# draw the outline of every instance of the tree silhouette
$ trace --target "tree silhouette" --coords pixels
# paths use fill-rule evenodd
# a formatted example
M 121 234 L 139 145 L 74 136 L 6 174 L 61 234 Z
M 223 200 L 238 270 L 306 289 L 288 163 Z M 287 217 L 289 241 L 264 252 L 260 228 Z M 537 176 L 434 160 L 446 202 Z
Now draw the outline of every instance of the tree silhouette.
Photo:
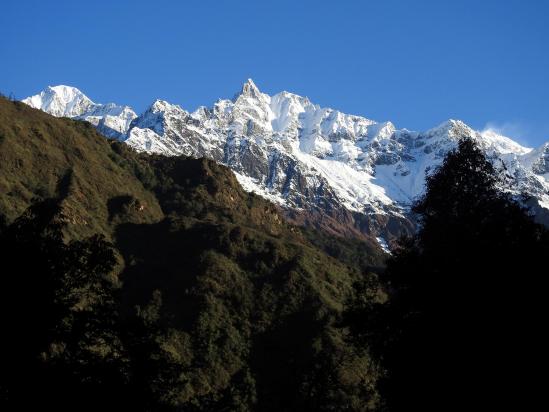
M 163 347 L 168 330 L 160 319 L 161 293 L 155 293 L 149 303 L 140 307 L 123 309 L 120 289 L 111 275 L 116 264 L 114 249 L 102 236 L 93 236 L 82 240 L 67 242 L 64 237 L 65 218 L 58 199 L 48 199 L 34 204 L 10 226 L 0 217 L 0 239 L 2 295 L 0 301 L 0 319 L 3 337 L 0 342 L 0 407 L 6 410 L 19 410 L 50 409 L 61 411 L 115 409 L 158 411 L 174 411 L 176 389 L 180 389 L 180 367 Z
M 357 335 L 373 347 L 384 360 L 388 378 L 382 388 L 389 410 L 464 410 L 495 407 L 501 404 L 511 405 L 513 401 L 522 406 L 531 398 L 534 385 L 530 369 L 541 356 L 543 311 L 545 307 L 542 291 L 549 240 L 547 229 L 534 222 L 529 213 L 508 194 L 498 190 L 498 173 L 471 139 L 462 139 L 456 150 L 449 153 L 438 170 L 427 178 L 425 195 L 413 206 L 420 228 L 414 238 L 403 240 L 389 263 L 384 277 L 390 292 L 389 304 L 366 308 L 355 305 L 349 312 L 348 319 Z
M 107 277 L 116 263 L 112 248 L 102 237 L 96 236 L 84 240 L 67 243 L 63 240 L 63 221 L 61 209 L 54 198 L 33 205 L 11 225 L 0 230 L 0 244 L 2 271 L 2 296 L 0 310 L 3 338 L 0 342 L 0 354 L 2 366 L 0 374 L 1 402 L 9 410 L 25 410 L 38 404 L 42 407 L 54 407 L 59 410 L 86 410 L 106 403 L 111 391 L 118 390 L 124 379 L 124 367 L 120 354 L 121 350 L 116 331 L 117 315 L 113 281 Z

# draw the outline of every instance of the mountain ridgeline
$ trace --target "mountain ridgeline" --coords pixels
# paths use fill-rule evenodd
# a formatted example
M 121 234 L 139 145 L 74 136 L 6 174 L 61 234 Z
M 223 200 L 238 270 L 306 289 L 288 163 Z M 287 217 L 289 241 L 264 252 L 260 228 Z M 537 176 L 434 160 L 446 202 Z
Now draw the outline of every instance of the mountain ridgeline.
M 549 142 L 536 149 L 526 147 L 491 130 L 475 131 L 460 120 L 449 120 L 429 130 L 420 132 L 397 128 L 390 122 L 379 122 L 360 116 L 343 113 L 335 109 L 321 107 L 305 97 L 285 91 L 271 95 L 262 92 L 250 78 L 232 99 L 220 99 L 209 107 L 202 106 L 192 112 L 163 100 L 157 100 L 139 115 L 126 106 L 94 103 L 79 90 L 69 86 L 53 86 L 22 101 L 56 116 L 63 116 L 89 121 L 105 136 L 119 140 L 142 152 L 208 158 L 230 167 L 245 190 L 256 193 L 281 206 L 287 215 L 295 221 L 324 229 L 336 234 L 357 237 L 363 235 L 377 237 L 380 244 L 391 243 L 402 234 L 412 234 L 414 230 L 410 212 L 413 202 L 422 195 L 425 187 L 425 176 L 439 166 L 447 153 L 457 147 L 457 142 L 464 137 L 475 140 L 493 164 L 501 178 L 501 187 L 515 196 L 526 194 L 530 197 L 528 204 L 535 210 L 539 219 L 549 222 Z
M 393 244 L 392 255 L 381 251 L 373 232 L 355 227 L 358 236 L 338 237 L 337 219 L 318 210 L 305 216 L 294 209 L 293 220 L 325 220 L 321 223 L 296 226 L 286 221 L 279 206 L 242 189 L 243 178 L 224 165 L 203 158 L 143 153 L 120 141 L 105 139 L 90 122 L 55 117 L 24 104 L 0 98 L 0 248 L 4 294 L 0 304 L 3 338 L 0 342 L 0 405 L 3 410 L 91 410 L 110 409 L 156 411 L 442 411 L 478 409 L 532 410 L 540 404 L 547 339 L 544 334 L 546 258 L 549 248 L 549 230 L 534 221 L 533 210 L 524 207 L 536 199 L 510 189 L 508 176 L 475 136 L 456 136 L 455 148 L 445 153 L 439 166 L 426 177 L 426 192 L 410 206 L 419 230 Z M 246 99 L 265 98 L 250 84 L 242 92 Z M 369 227 L 371 219 L 380 224 L 379 215 L 373 214 L 354 221 Z M 80 103 L 95 113 L 102 108 L 82 99 Z M 532 178 L 543 186 L 540 176 Z
M 275 205 L 242 189 L 231 170 L 210 160 L 140 154 L 121 142 L 107 140 L 87 122 L 54 117 L 21 103 L 0 99 L 0 236 L 6 296 L 1 305 L 4 328 L 0 398 L 11 410 L 32 408 L 34 402 L 64 410 L 87 410 L 107 405 L 140 410 L 332 410 L 344 407 L 350 410 L 373 410 L 381 404 L 376 384 L 384 370 L 365 345 L 354 345 L 340 322 L 345 303 L 354 295 L 353 283 L 370 279 L 369 299 L 383 301 L 385 294 L 373 271 L 382 266 L 385 256 L 373 240 L 335 242 L 328 235 L 287 224 Z

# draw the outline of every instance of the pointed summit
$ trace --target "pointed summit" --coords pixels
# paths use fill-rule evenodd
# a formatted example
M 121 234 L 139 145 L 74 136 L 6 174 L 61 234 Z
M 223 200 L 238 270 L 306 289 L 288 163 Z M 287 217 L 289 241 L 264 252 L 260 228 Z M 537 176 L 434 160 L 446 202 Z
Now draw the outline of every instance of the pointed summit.
M 168 111 L 175 108 L 179 108 L 179 106 L 175 105 L 173 105 L 170 103 L 164 100 L 160 99 L 156 99 L 150 107 L 149 110 L 153 112 L 163 112 Z
M 250 77 L 243 85 L 240 93 L 238 94 L 240 95 L 248 97 L 257 98 L 261 95 L 261 93 L 256 85 Z

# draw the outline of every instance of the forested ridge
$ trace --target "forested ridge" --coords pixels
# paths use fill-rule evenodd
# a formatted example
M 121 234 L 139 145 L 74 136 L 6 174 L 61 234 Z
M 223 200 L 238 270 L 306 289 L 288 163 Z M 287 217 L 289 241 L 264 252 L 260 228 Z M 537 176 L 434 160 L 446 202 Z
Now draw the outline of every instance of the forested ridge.
M 420 230 L 411 238 L 403 239 L 389 260 L 373 242 L 337 238 L 321 232 L 288 224 L 273 204 L 243 191 L 230 170 L 208 160 L 138 154 L 120 142 L 108 141 L 85 122 L 55 118 L 19 103 L 0 99 L 0 250 L 2 266 L 0 402 L 5 410 L 27 410 L 39 407 L 60 410 L 110 409 L 160 411 L 468 410 L 472 405 L 487 409 L 520 399 L 524 406 L 533 397 L 527 369 L 536 365 L 543 345 L 545 261 L 549 247 L 547 229 L 537 224 L 516 199 L 498 190 L 497 173 L 472 141 L 466 139 L 427 180 L 427 191 L 413 208 Z
M 357 280 L 376 276 L 367 266 L 381 267 L 384 257 L 373 243 L 350 241 L 328 248 L 328 237 L 287 224 L 272 204 L 242 190 L 231 171 L 209 160 L 139 155 L 123 144 L 106 140 L 86 123 L 52 117 L 16 102 L 0 101 L 0 164 L 1 210 L 5 218 L 1 236 L 5 279 L 3 309 L 5 335 L 14 338 L 3 341 L 2 397 L 14 409 L 25 409 L 34 403 L 74 410 L 117 405 L 142 410 L 333 410 L 344 406 L 351 410 L 375 409 L 380 401 L 375 384 L 383 371 L 366 347 L 352 344 L 340 316 Z M 375 281 L 371 299 L 384 300 L 383 290 Z M 9 310 L 24 305 L 24 310 Z

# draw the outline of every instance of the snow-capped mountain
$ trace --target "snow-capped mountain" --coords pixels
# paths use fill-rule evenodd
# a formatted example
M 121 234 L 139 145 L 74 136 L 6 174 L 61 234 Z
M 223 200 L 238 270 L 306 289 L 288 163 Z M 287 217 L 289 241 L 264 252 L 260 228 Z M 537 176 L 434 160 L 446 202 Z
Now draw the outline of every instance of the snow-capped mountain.
M 252 80 L 248 80 L 233 99 L 218 100 L 211 108 L 201 107 L 192 113 L 162 100 L 157 100 L 138 117 L 126 106 L 95 104 L 78 90 L 64 86 L 50 87 L 38 95 L 27 98 L 24 102 L 57 116 L 73 117 L 90 121 L 109 137 L 116 137 L 138 150 L 154 153 L 211 158 L 230 167 L 246 190 L 255 192 L 293 211 L 314 212 L 337 221 L 345 220 L 361 231 L 390 238 L 403 228 L 409 206 L 424 190 L 425 175 L 436 168 L 461 137 L 474 138 L 505 176 L 505 189 L 517 194 L 525 193 L 536 198 L 540 206 L 549 209 L 549 143 L 538 149 L 526 148 L 508 138 L 490 131 L 477 132 L 458 120 L 450 120 L 426 132 L 416 132 L 403 129 L 397 130 L 391 122 L 379 122 L 315 105 L 306 98 L 285 91 L 272 96 L 262 93 Z M 105 132 L 106 127 L 118 133 Z
M 103 104 L 98 104 L 93 102 L 78 89 L 70 86 L 58 85 L 60 86 L 48 87 L 38 94 L 24 99 L 23 102 L 34 108 L 40 109 L 53 115 L 59 117 L 69 117 L 88 121 L 98 128 L 101 133 L 111 138 L 119 138 L 125 135 L 132 120 L 137 117 L 136 113 L 128 106 L 119 106 L 113 103 Z

